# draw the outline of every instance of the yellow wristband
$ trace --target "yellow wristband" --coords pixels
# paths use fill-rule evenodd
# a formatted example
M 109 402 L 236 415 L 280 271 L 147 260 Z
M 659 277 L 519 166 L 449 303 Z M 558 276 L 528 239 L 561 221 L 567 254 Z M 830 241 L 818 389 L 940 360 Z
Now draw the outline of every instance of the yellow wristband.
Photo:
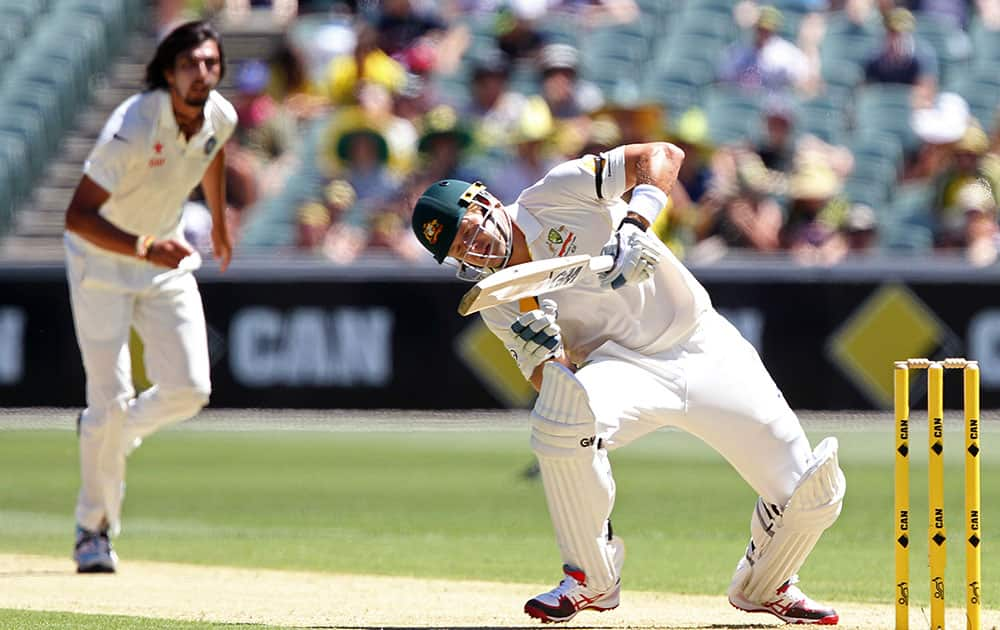
M 143 259 L 147 258 L 150 246 L 151 246 L 155 239 L 152 235 L 141 235 L 137 237 L 135 245 L 135 252 L 137 257 Z

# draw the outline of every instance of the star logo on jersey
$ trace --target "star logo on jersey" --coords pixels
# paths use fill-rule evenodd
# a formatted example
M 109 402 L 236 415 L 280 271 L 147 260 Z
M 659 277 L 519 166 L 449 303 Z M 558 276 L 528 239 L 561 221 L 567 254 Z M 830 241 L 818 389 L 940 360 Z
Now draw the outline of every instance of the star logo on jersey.
M 155 156 L 149 159 L 148 166 L 151 168 L 159 167 L 165 164 L 166 160 L 162 155 L 163 146 L 161 142 L 157 141 L 153 146 Z
M 424 224 L 422 230 L 423 235 L 428 244 L 435 245 L 443 228 L 437 219 L 432 219 L 432 220 Z

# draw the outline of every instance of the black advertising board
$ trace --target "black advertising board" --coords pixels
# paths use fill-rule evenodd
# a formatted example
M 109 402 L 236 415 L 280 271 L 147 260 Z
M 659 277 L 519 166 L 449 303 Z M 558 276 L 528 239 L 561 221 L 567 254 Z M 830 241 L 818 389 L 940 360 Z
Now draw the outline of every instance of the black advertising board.
M 460 318 L 454 310 L 467 286 L 437 270 L 359 272 L 246 265 L 226 274 L 199 272 L 209 331 L 214 407 L 464 409 L 530 405 L 530 392 L 500 354 L 476 317 Z M 891 361 L 910 356 L 963 356 L 981 361 L 983 407 L 1000 407 L 1000 307 L 996 306 L 1000 274 L 925 269 L 921 274 L 899 264 L 892 268 L 829 271 L 801 269 L 694 268 L 718 307 L 755 345 L 790 403 L 797 409 L 871 409 L 891 406 Z M 83 406 L 84 379 L 74 333 L 64 274 L 60 266 L 0 269 L 0 406 Z M 946 402 L 952 407 L 960 406 L 957 384 L 947 389 Z M 921 377 L 914 376 L 914 406 L 920 403 Z

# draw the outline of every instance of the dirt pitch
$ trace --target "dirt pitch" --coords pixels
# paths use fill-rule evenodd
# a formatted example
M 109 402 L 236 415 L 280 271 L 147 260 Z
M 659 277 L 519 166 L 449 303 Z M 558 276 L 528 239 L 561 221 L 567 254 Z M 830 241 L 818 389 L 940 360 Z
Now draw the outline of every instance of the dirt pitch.
M 520 612 L 526 597 L 551 586 L 350 575 L 199 566 L 126 560 L 117 575 L 77 576 L 70 560 L 43 556 L 0 554 L 0 608 L 124 615 L 237 624 L 254 623 L 296 627 L 361 629 L 390 628 L 540 628 Z M 782 625 L 766 615 L 750 615 L 731 609 L 723 598 L 625 591 L 621 608 L 601 614 L 585 612 L 564 627 L 668 629 L 720 628 L 759 628 Z M 892 628 L 893 612 L 889 605 L 838 604 L 843 628 L 868 630 Z M 963 610 L 949 610 L 948 627 L 965 627 Z M 911 628 L 928 628 L 928 621 L 921 610 L 911 611 Z M 983 628 L 994 629 L 1000 625 L 1000 612 L 985 613 Z

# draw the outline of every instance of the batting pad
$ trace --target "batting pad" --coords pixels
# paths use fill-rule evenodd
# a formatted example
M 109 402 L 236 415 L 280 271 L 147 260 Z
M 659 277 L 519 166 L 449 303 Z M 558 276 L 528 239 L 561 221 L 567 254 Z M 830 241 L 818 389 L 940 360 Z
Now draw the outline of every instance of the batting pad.
M 791 497 L 781 513 L 772 519 L 768 530 L 766 518 L 762 523 L 758 511 L 761 506 L 759 502 L 751 523 L 753 550 L 747 555 L 753 570 L 742 590 L 746 598 L 754 602 L 762 602 L 771 598 L 778 587 L 798 571 L 825 529 L 831 526 L 839 516 L 846 487 L 846 480 L 839 466 L 837 455 L 838 445 L 836 438 L 827 437 L 813 451 L 813 462 L 800 479 Z
M 569 369 L 555 362 L 548 362 L 544 368 L 541 392 L 532 413 L 532 447 L 538 459 L 548 507 L 563 561 L 584 571 L 587 586 L 598 591 L 606 591 L 613 587 L 617 579 L 614 545 L 609 544 L 608 520 L 614 503 L 615 487 L 607 454 L 595 437 L 596 424 L 585 389 Z

